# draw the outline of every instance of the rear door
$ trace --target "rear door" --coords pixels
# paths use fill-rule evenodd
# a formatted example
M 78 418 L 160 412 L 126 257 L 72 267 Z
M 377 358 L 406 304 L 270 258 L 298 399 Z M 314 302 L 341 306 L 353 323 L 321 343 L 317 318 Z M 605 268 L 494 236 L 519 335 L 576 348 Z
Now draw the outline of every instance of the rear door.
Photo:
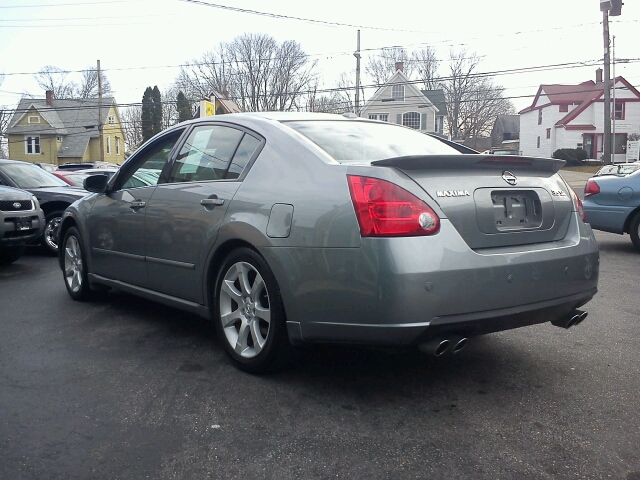
M 146 257 L 150 289 L 197 303 L 204 303 L 204 268 L 209 253 L 218 235 L 218 231 L 230 202 L 240 185 L 241 174 L 262 143 L 261 139 L 239 128 L 222 125 L 211 124 L 194 127 L 179 152 L 173 164 L 167 183 L 159 184 L 146 211 Z

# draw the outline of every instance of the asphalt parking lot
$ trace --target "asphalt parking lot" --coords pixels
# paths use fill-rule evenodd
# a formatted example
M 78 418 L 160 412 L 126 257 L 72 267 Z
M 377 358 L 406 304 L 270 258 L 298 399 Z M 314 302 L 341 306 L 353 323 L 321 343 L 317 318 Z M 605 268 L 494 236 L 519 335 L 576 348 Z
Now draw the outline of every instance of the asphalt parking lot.
M 461 354 L 434 360 L 415 352 L 393 352 L 346 346 L 315 346 L 304 351 L 295 366 L 277 374 L 253 377 L 231 366 L 213 328 L 200 318 L 115 291 L 92 303 L 73 302 L 67 294 L 55 259 L 35 249 L 0 273 L 0 478 L 5 479 L 368 478 L 640 479 L 640 418 L 638 414 L 640 313 L 637 278 L 640 259 L 627 236 L 596 233 L 601 249 L 600 293 L 585 307 L 590 316 L 576 328 L 565 330 L 545 324 L 473 339 Z

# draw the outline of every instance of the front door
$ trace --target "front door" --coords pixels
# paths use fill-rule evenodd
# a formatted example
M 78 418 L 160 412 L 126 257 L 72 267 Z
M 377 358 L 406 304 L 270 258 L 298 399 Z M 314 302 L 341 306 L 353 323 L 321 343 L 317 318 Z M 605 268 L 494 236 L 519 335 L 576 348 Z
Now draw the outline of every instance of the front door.
M 97 197 L 92 207 L 91 214 L 87 216 L 87 227 L 90 237 L 92 264 L 92 270 L 95 274 L 111 279 L 142 287 L 148 286 L 147 268 L 145 262 L 145 220 L 146 210 L 152 198 L 158 182 L 161 170 L 168 160 L 170 153 L 184 130 L 171 132 L 135 154 L 135 158 L 125 164 L 115 177 L 110 191 Z
M 583 149 L 587 152 L 588 158 L 592 159 L 597 158 L 596 155 L 595 145 L 594 134 L 583 134 Z

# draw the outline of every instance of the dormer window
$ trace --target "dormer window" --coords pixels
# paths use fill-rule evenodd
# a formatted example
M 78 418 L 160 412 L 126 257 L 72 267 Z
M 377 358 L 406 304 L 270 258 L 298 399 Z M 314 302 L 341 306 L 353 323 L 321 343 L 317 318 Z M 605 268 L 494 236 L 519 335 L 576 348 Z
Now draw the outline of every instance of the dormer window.
M 115 124 L 115 116 L 111 115 L 108 118 L 108 124 L 113 125 Z
M 396 101 L 404 101 L 405 99 L 405 86 L 403 85 L 393 85 L 392 88 L 392 98 Z
M 32 115 L 34 116 L 28 116 L 28 122 L 29 124 L 36 123 L 40 124 L 40 116 L 36 115 Z

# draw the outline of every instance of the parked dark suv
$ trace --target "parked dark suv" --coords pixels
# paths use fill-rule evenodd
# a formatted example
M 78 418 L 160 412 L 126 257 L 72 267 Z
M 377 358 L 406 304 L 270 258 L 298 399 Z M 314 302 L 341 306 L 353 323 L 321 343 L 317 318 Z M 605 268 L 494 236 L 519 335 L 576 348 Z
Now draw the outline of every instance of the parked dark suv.
M 29 192 L 9 187 L 0 186 L 0 265 L 7 265 L 17 260 L 23 253 L 26 245 L 41 236 L 45 227 L 44 215 L 35 196 Z
M 0 159 L 0 185 L 9 186 L 27 191 L 36 196 L 45 215 L 46 224 L 41 240 L 44 247 L 52 253 L 57 254 L 58 248 L 58 230 L 62 214 L 69 205 L 87 194 L 85 190 L 71 186 L 55 176 L 34 164 L 26 162 Z

